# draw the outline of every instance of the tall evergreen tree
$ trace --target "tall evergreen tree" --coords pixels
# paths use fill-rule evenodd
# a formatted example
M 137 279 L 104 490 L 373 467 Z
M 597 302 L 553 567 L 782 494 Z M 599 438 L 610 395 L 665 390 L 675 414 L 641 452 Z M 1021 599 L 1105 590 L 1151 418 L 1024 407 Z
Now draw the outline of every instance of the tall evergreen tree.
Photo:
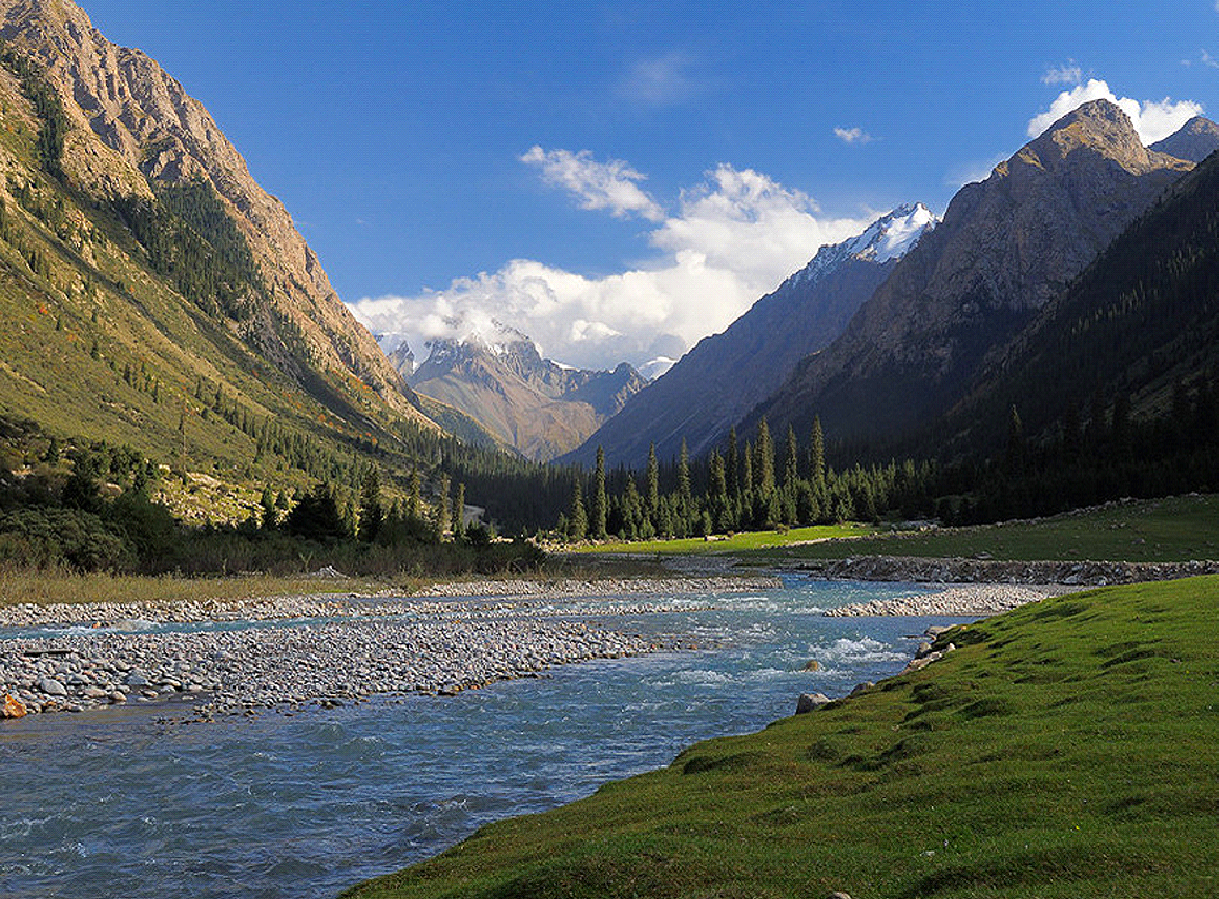
M 799 451 L 794 427 L 789 423 L 787 435 L 784 465 L 784 476 L 783 487 L 789 494 L 794 491 L 795 486 L 798 476 L 798 459 Z
M 816 490 L 822 490 L 825 486 L 826 464 L 824 439 L 820 417 L 815 415 L 810 443 L 809 478 Z
M 605 455 L 602 447 L 598 445 L 596 460 L 596 467 L 594 489 L 594 494 L 592 499 L 591 534 L 594 539 L 603 540 L 607 535 L 607 503 L 605 461 Z
M 655 443 L 650 443 L 646 472 L 646 492 L 647 512 L 655 523 L 659 511 L 660 501 L 659 476 L 659 466 L 655 450 Z
M 382 522 L 383 512 L 380 500 L 380 485 L 377 467 L 372 465 L 361 481 L 357 526 L 357 535 L 360 540 L 367 542 L 374 542 Z
M 759 421 L 757 427 L 757 440 L 754 450 L 755 457 L 754 472 L 754 477 L 757 489 L 762 497 L 768 498 L 775 488 L 774 447 L 767 421 L 764 415 Z
M 581 540 L 587 536 L 588 528 L 587 514 L 583 502 L 580 480 L 576 478 L 574 482 L 568 519 L 568 537 L 572 540 Z
M 730 429 L 725 457 L 726 488 L 728 496 L 734 500 L 739 497 L 740 489 L 740 478 L 738 448 L 738 437 L 735 424 Z

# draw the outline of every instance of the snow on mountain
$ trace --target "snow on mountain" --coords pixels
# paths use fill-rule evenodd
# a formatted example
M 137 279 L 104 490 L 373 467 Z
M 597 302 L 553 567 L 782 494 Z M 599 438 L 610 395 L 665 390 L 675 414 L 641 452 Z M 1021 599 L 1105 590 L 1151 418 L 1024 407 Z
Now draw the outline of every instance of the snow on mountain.
M 920 201 L 914 204 L 904 204 L 877 220 L 860 234 L 839 243 L 823 246 L 807 267 L 789 278 L 789 282 L 816 281 L 837 270 L 848 261 L 854 259 L 871 261 L 880 264 L 903 257 L 926 232 L 934 228 L 939 219 Z

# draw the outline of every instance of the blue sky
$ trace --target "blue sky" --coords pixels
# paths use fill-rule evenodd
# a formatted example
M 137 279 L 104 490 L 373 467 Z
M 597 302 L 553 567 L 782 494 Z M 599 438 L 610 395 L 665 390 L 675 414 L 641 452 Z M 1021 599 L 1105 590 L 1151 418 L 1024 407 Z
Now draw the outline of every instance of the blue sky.
M 1147 2 L 772 4 L 617 2 L 319 2 L 82 0 L 86 11 L 110 40 L 149 53 L 207 106 L 264 187 L 284 201 L 343 296 L 372 327 L 403 333 L 421 357 L 427 338 L 490 328 L 493 317 L 527 332 L 560 362 L 603 367 L 681 353 L 702 335 L 721 330 L 761 294 L 808 261 L 821 243 L 845 238 L 899 203 L 921 201 L 941 215 L 954 192 L 1026 143 L 1031 120 L 1048 112 L 1060 95 L 1125 97 L 1150 130 L 1200 109 L 1219 115 L 1219 4 L 1214 0 Z

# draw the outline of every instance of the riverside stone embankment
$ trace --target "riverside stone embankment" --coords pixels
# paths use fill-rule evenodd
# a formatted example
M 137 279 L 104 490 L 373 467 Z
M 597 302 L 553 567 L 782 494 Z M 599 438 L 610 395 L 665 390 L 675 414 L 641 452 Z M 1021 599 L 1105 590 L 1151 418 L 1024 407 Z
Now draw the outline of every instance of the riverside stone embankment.
M 802 560 L 780 562 L 783 568 L 829 579 L 848 579 L 886 581 L 912 581 L 926 583 L 972 583 L 1086 586 L 1100 586 L 1172 579 L 1219 573 L 1219 560 L 1162 563 L 1110 561 L 1009 561 L 982 559 L 869 556 L 834 560 Z

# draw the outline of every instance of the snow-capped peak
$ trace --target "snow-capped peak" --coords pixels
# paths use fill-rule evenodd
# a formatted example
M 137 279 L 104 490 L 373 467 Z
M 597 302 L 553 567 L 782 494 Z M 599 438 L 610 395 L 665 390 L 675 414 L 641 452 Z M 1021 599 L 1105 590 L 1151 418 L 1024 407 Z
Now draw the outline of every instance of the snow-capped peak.
M 881 264 L 902 257 L 911 250 L 921 237 L 938 223 L 938 219 L 922 202 L 913 204 L 904 204 L 878 219 L 860 234 L 839 243 L 823 246 L 806 268 L 792 277 L 792 281 L 816 281 L 830 274 L 852 259 L 865 260 Z

